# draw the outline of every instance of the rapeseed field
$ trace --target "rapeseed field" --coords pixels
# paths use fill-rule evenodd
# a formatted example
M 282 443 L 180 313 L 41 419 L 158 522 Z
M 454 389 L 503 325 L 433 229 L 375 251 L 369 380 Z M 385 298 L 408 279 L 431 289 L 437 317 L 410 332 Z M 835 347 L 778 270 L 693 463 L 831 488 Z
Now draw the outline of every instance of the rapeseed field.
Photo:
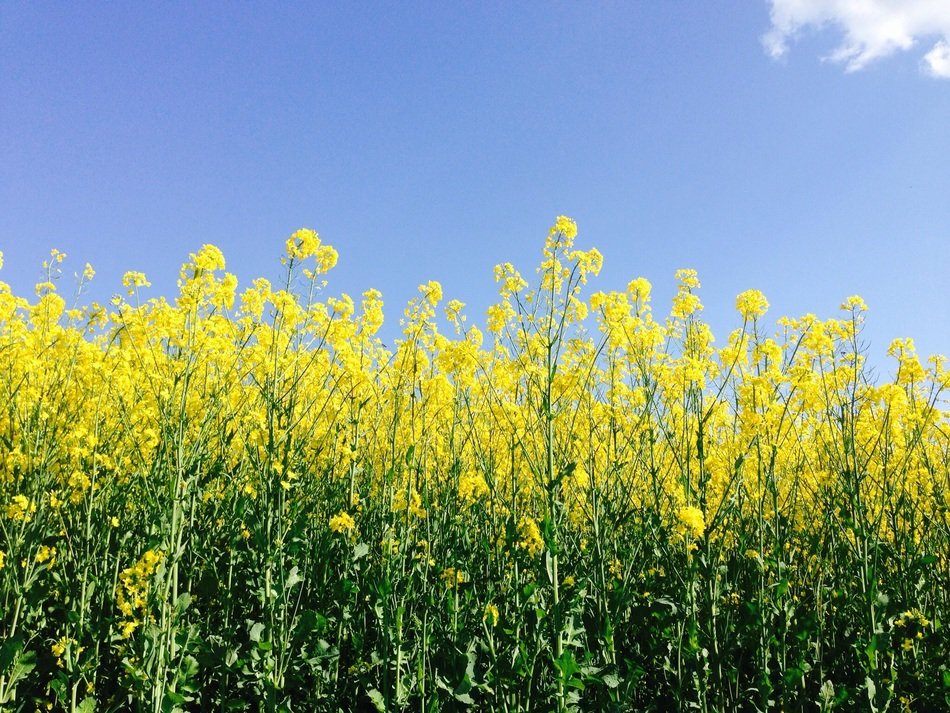
M 546 235 L 537 270 L 523 274 L 509 263 L 495 268 L 498 296 L 481 327 L 433 281 L 421 286 L 400 317 L 401 340 L 387 348 L 378 335 L 384 319 L 380 292 L 334 296 L 326 280 L 338 254 L 309 229 L 287 239 L 280 285 L 261 278 L 241 291 L 220 250 L 205 244 L 182 268 L 176 298 L 146 298 L 147 275 L 126 273 L 126 294 L 107 305 L 69 305 L 60 276 L 65 255 L 53 250 L 35 296 L 20 297 L 0 282 L 0 711 L 587 711 L 948 710 L 950 698 L 950 424 L 945 398 L 950 376 L 941 357 L 922 362 L 908 338 L 890 344 L 894 379 L 872 379 L 860 335 L 867 308 L 859 297 L 847 298 L 836 319 L 767 317 L 767 297 L 755 290 L 737 296 L 735 330 L 716 342 L 702 315 L 698 275 L 683 269 L 667 316 L 654 312 L 649 281 L 635 278 L 622 293 L 595 290 L 602 255 L 575 247 L 577 226 L 562 215 Z

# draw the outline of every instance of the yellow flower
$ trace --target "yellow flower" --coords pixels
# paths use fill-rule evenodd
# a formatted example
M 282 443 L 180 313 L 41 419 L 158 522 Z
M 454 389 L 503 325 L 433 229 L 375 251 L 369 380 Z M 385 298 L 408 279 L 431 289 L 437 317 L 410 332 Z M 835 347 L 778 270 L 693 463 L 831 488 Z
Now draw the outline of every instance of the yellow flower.
M 528 287 L 528 283 L 514 267 L 511 263 L 505 263 L 494 266 L 494 273 L 495 281 L 502 284 L 500 291 L 501 296 L 507 298 L 522 291 Z
M 206 244 L 202 246 L 197 254 L 191 254 L 192 264 L 197 271 L 206 271 L 223 270 L 226 265 L 223 254 L 219 248 L 211 244 Z
M 65 635 L 51 645 L 51 651 L 57 659 L 57 665 L 63 668 L 62 656 L 68 652 L 72 647 L 74 650 L 74 656 L 78 657 L 85 647 L 77 647 L 77 641 Z
M 518 531 L 519 539 L 516 544 L 521 549 L 525 550 L 529 556 L 533 557 L 540 553 L 544 548 L 544 544 L 538 524 L 533 518 L 524 515 L 518 522 Z
M 5 563 L 6 554 L 4 551 L 0 550 L 0 570 L 4 569 Z
M 675 274 L 675 278 L 680 282 L 682 287 L 689 289 L 695 289 L 700 288 L 701 284 L 698 278 L 698 272 L 694 269 L 678 269 Z
M 344 511 L 340 511 L 338 514 L 330 518 L 329 522 L 329 526 L 331 530 L 337 533 L 346 533 L 354 530 L 356 526 L 354 519 L 349 514 Z
M 547 254 L 559 245 L 565 249 L 570 249 L 577 234 L 577 226 L 574 220 L 564 215 L 559 215 L 556 219 L 549 232 L 545 247 Z
M 769 305 L 764 295 L 759 290 L 747 290 L 736 297 L 736 307 L 744 320 L 752 320 L 764 315 L 768 309 Z
M 846 301 L 840 305 L 840 308 L 845 311 L 867 312 L 868 308 L 864 300 L 860 296 L 854 295 L 849 297 L 848 297 Z
M 483 621 L 492 627 L 496 626 L 499 620 L 499 616 L 500 616 L 498 608 L 494 603 L 490 603 L 485 606 L 483 614 Z
M 423 294 L 430 303 L 430 304 L 434 305 L 441 301 L 443 296 L 442 285 L 437 281 L 432 280 L 425 284 L 419 286 L 419 292 Z
M 51 650 L 54 656 L 58 658 L 62 656 L 71 640 L 67 637 L 63 636 L 60 640 L 56 642 L 51 646 Z
M 139 620 L 147 618 L 149 597 L 152 586 L 152 578 L 165 555 L 162 551 L 150 549 L 143 553 L 137 562 L 123 570 L 119 575 L 119 582 L 116 588 L 116 604 L 118 609 L 128 619 L 120 625 L 123 638 L 129 638 L 142 621 Z
M 488 307 L 486 324 L 488 331 L 496 335 L 501 333 L 508 322 L 510 316 L 514 315 L 513 309 L 509 305 L 503 304 L 495 304 Z
M 613 577 L 617 579 L 622 579 L 623 571 L 623 567 L 622 563 L 618 558 L 614 558 L 609 567 L 609 570 Z
M 15 495 L 6 508 L 6 516 L 10 519 L 16 521 L 29 522 L 36 511 L 36 506 L 30 499 L 23 495 Z
M 40 547 L 35 556 L 35 561 L 40 564 L 48 562 L 51 568 L 55 562 L 56 554 L 56 548 L 43 545 Z
M 470 473 L 461 477 L 459 481 L 458 494 L 459 500 L 466 505 L 470 505 L 479 499 L 488 495 L 490 491 L 486 482 L 480 474 Z
M 464 572 L 452 567 L 448 567 L 442 572 L 441 577 L 445 583 L 447 588 L 451 589 L 468 580 L 467 576 Z
M 681 534 L 696 539 L 702 537 L 706 526 L 704 515 L 701 509 L 692 506 L 682 506 L 677 513 L 677 517 L 679 521 L 679 525 L 678 529 Z
M 685 319 L 702 310 L 703 307 L 698 296 L 687 291 L 680 291 L 673 297 L 673 304 L 671 312 L 673 316 L 681 319 Z
M 581 284 L 586 284 L 590 275 L 598 276 L 603 266 L 603 256 L 595 247 L 587 251 L 583 251 L 577 250 L 570 253 L 569 258 L 576 263 Z
M 124 274 L 122 280 L 123 286 L 127 287 L 127 292 L 131 297 L 135 294 L 138 288 L 151 286 L 151 284 L 146 277 L 144 273 L 137 271 L 129 271 Z
M 304 259 L 316 253 L 321 244 L 318 234 L 314 230 L 304 228 L 296 231 L 286 240 L 286 252 L 289 257 L 297 259 Z
M 407 511 L 412 515 L 420 519 L 427 517 L 427 511 L 422 505 L 422 500 L 420 494 L 414 489 L 407 495 L 406 491 L 402 489 L 396 493 L 393 500 L 392 511 L 395 512 Z
M 627 288 L 627 292 L 631 300 L 642 303 L 646 303 L 650 297 L 652 286 L 650 282 L 644 278 L 640 277 L 635 279 L 628 283 Z
M 338 253 L 334 248 L 328 245 L 322 245 L 317 250 L 314 256 L 316 261 L 318 274 L 324 274 L 333 268 L 337 264 L 338 258 Z
M 373 335 L 378 331 L 384 322 L 382 293 L 375 289 L 371 289 L 363 292 L 363 299 L 361 303 L 363 314 L 361 321 L 362 329 L 364 335 Z

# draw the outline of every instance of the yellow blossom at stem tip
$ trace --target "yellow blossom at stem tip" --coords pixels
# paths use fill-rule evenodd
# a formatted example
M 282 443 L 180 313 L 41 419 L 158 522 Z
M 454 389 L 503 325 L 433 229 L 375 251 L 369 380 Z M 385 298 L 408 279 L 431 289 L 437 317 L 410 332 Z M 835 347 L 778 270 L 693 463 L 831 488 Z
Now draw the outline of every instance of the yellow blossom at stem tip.
M 354 520 L 349 514 L 344 511 L 340 511 L 338 514 L 330 518 L 329 522 L 329 526 L 331 530 L 337 533 L 345 533 L 354 530 L 356 525 Z
M 764 315 L 768 309 L 769 304 L 762 292 L 753 289 L 741 293 L 736 299 L 736 308 L 742 316 L 744 320 L 752 320 Z
M 679 521 L 679 531 L 685 536 L 697 539 L 703 536 L 706 526 L 704 514 L 699 508 L 692 506 L 685 506 L 680 508 L 677 514 L 677 518 Z

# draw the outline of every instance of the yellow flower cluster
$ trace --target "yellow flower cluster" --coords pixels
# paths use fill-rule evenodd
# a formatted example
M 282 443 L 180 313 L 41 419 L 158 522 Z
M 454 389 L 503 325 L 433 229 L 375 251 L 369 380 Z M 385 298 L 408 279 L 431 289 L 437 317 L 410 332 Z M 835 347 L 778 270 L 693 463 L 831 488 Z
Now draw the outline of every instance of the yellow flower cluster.
M 122 279 L 123 286 L 125 286 L 129 295 L 132 296 L 136 293 L 139 288 L 151 286 L 151 282 L 149 282 L 144 273 L 136 271 L 127 271 L 124 275 Z
M 531 557 L 535 557 L 543 551 L 544 547 L 544 542 L 537 521 L 529 516 L 524 516 L 519 520 L 517 528 L 519 538 L 516 545 Z
M 392 508 L 392 512 L 405 512 L 414 517 L 421 519 L 427 517 L 427 510 L 423 507 L 420 493 L 413 487 L 407 494 L 407 490 L 401 489 L 395 493 Z
M 119 576 L 119 582 L 116 588 L 116 598 L 118 609 L 125 618 L 120 627 L 123 638 L 129 638 L 148 613 L 148 600 L 151 590 L 152 578 L 164 557 L 164 552 L 150 549 L 144 552 L 136 563 L 122 571 Z
M 312 257 L 315 261 L 315 268 L 309 270 L 308 277 L 312 277 L 317 274 L 325 274 L 337 264 L 338 255 L 335 249 L 328 245 L 324 245 L 316 232 L 305 228 L 297 231 L 286 241 L 286 253 L 289 258 L 295 260 L 305 260 Z
M 702 537 L 706 528 L 705 517 L 703 513 L 699 508 L 692 506 L 683 506 L 677 512 L 677 518 L 679 522 L 679 531 L 686 537 L 690 539 L 698 539 Z
M 64 667 L 63 657 L 74 660 L 81 654 L 85 647 L 79 646 L 76 640 L 67 636 L 63 636 L 51 645 L 51 652 L 56 659 L 57 666 Z
M 469 473 L 462 476 L 459 481 L 458 496 L 460 502 L 466 505 L 469 505 L 480 499 L 489 495 L 490 491 L 488 484 L 482 476 L 476 473 Z
M 354 518 L 344 511 L 340 511 L 339 513 L 331 517 L 329 521 L 329 526 L 332 531 L 336 533 L 348 533 L 355 530 L 356 524 Z
M 48 567 L 52 567 L 55 564 L 57 551 L 55 547 L 43 545 L 38 550 L 35 556 L 35 561 L 39 564 L 47 564 Z
M 465 572 L 452 567 L 448 567 L 442 572 L 441 577 L 447 589 L 457 588 L 461 584 L 468 581 L 468 576 Z
M 905 611 L 898 617 L 894 620 L 894 625 L 898 627 L 905 627 L 916 623 L 920 628 L 926 628 L 930 626 L 931 622 L 919 609 L 915 608 Z
M 759 290 L 749 290 L 740 294 L 736 300 L 736 307 L 744 320 L 752 320 L 762 316 L 767 312 L 769 305 L 764 295 Z
M 28 498 L 21 494 L 13 497 L 5 509 L 6 516 L 11 520 L 16 521 L 29 522 L 36 511 L 36 505 Z

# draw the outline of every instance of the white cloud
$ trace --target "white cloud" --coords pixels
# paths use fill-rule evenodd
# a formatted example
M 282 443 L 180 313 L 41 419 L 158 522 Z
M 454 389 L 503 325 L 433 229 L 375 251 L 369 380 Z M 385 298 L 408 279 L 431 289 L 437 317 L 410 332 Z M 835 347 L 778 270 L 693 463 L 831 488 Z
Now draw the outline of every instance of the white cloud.
M 950 44 L 946 40 L 942 40 L 935 45 L 923 58 L 922 64 L 926 72 L 935 77 L 950 78 Z
M 806 29 L 838 28 L 843 36 L 841 42 L 826 59 L 842 64 L 848 72 L 861 70 L 874 61 L 901 51 L 908 51 L 920 40 L 937 41 L 922 59 L 922 69 L 932 76 L 950 78 L 950 0 L 771 0 L 771 29 L 761 38 L 767 53 L 776 60 L 787 56 L 790 44 Z

